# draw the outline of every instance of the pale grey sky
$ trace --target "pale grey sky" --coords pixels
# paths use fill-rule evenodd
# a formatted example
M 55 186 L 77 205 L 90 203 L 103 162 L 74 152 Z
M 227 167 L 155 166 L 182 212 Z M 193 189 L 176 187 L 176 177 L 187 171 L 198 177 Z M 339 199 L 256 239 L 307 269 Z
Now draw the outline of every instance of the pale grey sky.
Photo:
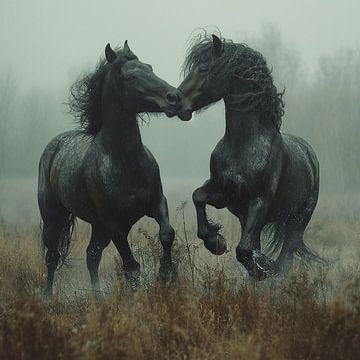
M 327 0 L 221 0 L 217 1 L 203 0 L 155 0 L 151 1 L 129 0 L 0 0 L 0 72 L 10 66 L 19 77 L 19 83 L 26 88 L 43 85 L 56 87 L 68 84 L 71 75 L 76 74 L 86 66 L 91 66 L 97 61 L 107 42 L 116 44 L 128 39 L 131 48 L 143 60 L 152 64 L 157 74 L 175 85 L 179 84 L 179 73 L 186 48 L 186 40 L 196 27 L 213 25 L 219 28 L 224 37 L 243 42 L 245 36 L 251 36 L 259 33 L 263 22 L 270 21 L 277 25 L 282 33 L 284 40 L 298 49 L 302 59 L 309 67 L 314 67 L 320 54 L 328 54 L 342 47 L 359 47 L 360 21 L 360 0 L 350 0 L 335 1 Z

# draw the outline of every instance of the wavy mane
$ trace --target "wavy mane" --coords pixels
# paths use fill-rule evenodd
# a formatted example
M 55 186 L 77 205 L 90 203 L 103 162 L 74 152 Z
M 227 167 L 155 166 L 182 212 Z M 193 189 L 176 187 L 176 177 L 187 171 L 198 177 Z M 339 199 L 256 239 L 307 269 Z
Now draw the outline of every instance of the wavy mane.
M 278 130 L 280 129 L 282 120 L 281 119 L 284 114 L 284 103 L 282 98 L 285 91 L 278 93 L 277 89 L 273 82 L 273 78 L 263 55 L 259 52 L 242 43 L 234 43 L 230 40 L 221 39 L 223 46 L 223 51 L 213 64 L 208 76 L 212 77 L 220 75 L 230 75 L 239 79 L 239 81 L 245 81 L 252 84 L 251 91 L 238 95 L 232 94 L 231 105 L 243 112 L 254 110 L 261 114 L 262 116 L 271 120 Z M 186 75 L 191 71 L 192 67 L 200 63 L 202 57 L 206 54 L 212 54 L 213 45 L 212 36 L 204 30 L 204 33 L 196 36 L 193 40 L 187 53 L 183 67 L 183 74 Z
M 105 59 L 101 58 L 94 71 L 90 73 L 86 73 L 72 84 L 70 91 L 70 95 L 68 100 L 69 112 L 74 115 L 81 128 L 88 134 L 94 135 L 99 131 L 102 125 L 102 108 L 101 103 L 104 79 L 109 68 L 109 65 Z M 121 57 L 124 61 L 138 58 L 132 52 L 126 52 L 122 49 L 116 48 L 116 53 L 118 58 Z

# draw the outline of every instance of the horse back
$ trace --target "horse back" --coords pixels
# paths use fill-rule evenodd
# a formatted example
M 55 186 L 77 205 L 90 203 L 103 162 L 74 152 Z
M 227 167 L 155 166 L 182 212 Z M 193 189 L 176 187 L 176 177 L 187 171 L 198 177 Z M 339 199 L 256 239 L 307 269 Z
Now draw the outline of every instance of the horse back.
M 46 192 L 49 193 L 69 211 L 87 222 L 98 222 L 105 218 L 110 221 L 113 215 L 130 217 L 137 219 L 147 213 L 153 202 L 159 198 L 162 191 L 159 168 L 156 161 L 150 151 L 145 146 L 136 158 L 124 155 L 119 159 L 107 152 L 101 144 L 92 136 L 80 131 L 71 131 L 59 135 L 52 139 L 46 147 L 40 160 L 39 183 L 39 197 Z

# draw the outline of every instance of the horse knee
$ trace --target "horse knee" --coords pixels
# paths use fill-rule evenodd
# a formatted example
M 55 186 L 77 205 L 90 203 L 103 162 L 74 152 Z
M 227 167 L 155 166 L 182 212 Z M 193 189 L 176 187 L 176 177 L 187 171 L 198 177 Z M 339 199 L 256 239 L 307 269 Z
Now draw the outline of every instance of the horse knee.
M 102 253 L 104 247 L 97 243 L 90 243 L 86 250 L 87 258 L 87 266 L 89 270 L 97 269 L 98 268 Z
M 174 240 L 175 234 L 175 232 L 173 228 L 171 227 L 169 227 L 165 229 L 161 229 L 159 234 L 160 236 L 160 240 L 165 249 L 167 249 L 171 248 L 172 245 Z
M 160 237 L 166 241 L 173 241 L 175 234 L 175 232 L 173 228 L 171 227 L 169 227 L 165 229 L 161 229 L 159 235 L 160 233 Z

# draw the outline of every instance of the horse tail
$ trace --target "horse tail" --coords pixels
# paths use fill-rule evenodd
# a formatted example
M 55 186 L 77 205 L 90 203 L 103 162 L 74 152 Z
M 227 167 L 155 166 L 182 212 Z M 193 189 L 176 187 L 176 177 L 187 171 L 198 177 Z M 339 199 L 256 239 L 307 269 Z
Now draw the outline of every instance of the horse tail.
M 296 248 L 295 253 L 297 255 L 307 263 L 314 262 L 325 265 L 328 264 L 328 260 L 325 259 L 316 253 L 315 251 L 310 249 L 303 241 L 301 245 Z
M 66 264 L 66 260 L 69 253 L 71 239 L 75 229 L 76 225 L 76 218 L 74 214 L 68 213 L 65 218 L 60 234 L 58 238 L 58 244 L 57 248 L 60 256 L 60 264 L 59 268 Z M 40 225 L 41 241 L 42 253 L 45 254 L 46 242 L 45 235 L 43 230 L 44 226 L 43 220 L 41 220 Z
M 267 256 L 272 257 L 276 255 L 280 250 L 283 244 L 285 239 L 284 228 L 279 223 L 273 222 L 265 225 L 261 234 L 265 247 L 264 251 Z
M 262 234 L 262 238 L 265 245 L 265 249 L 264 251 L 267 256 L 272 257 L 279 253 L 286 239 L 285 228 L 283 225 L 275 222 L 265 225 Z M 310 249 L 304 242 L 301 235 L 301 240 L 295 248 L 294 253 L 307 263 L 314 262 L 322 264 L 328 264 L 328 261 L 320 256 L 315 251 Z
M 70 244 L 73 233 L 76 226 L 76 217 L 71 213 L 69 213 L 63 226 L 59 240 L 58 246 L 58 250 L 60 254 L 60 259 L 61 263 L 60 267 L 64 265 L 70 249 Z

